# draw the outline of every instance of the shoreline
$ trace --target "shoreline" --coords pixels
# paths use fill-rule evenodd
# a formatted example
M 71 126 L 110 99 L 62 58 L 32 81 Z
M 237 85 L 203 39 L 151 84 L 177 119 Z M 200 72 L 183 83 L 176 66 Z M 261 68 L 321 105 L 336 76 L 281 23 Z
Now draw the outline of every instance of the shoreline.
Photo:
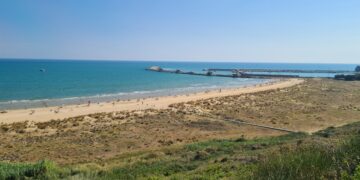
M 164 109 L 168 108 L 170 104 L 207 99 L 217 97 L 221 97 L 265 91 L 281 88 L 287 88 L 304 82 L 304 79 L 284 79 L 279 81 L 274 81 L 266 83 L 249 86 L 211 90 L 200 92 L 190 93 L 182 95 L 175 95 L 146 98 L 127 100 L 117 100 L 109 102 L 96 103 L 76 105 L 70 105 L 54 107 L 47 107 L 11 110 L 6 110 L 6 113 L 0 113 L 0 124 L 3 123 L 7 124 L 11 123 L 27 121 L 41 122 L 85 115 L 105 112 L 128 111 L 136 110 L 155 109 Z
M 172 88 L 165 89 L 147 90 L 143 90 L 127 92 L 120 92 L 99 94 L 97 95 L 82 96 L 66 97 L 62 98 L 46 99 L 22 100 L 11 100 L 0 102 L 0 111 L 33 109 L 38 108 L 54 107 L 76 105 L 80 105 L 87 104 L 89 100 L 92 103 L 100 103 L 116 101 L 126 101 L 130 100 L 148 98 L 168 96 L 175 96 L 197 93 L 206 91 L 217 90 L 221 88 L 223 89 L 236 88 L 250 86 L 258 84 L 262 84 L 279 81 L 276 79 L 267 79 L 265 80 L 260 80 L 257 82 L 253 82 L 253 81 L 242 84 L 223 86 L 217 86 L 219 85 L 212 86 L 196 87 L 192 86 L 188 87 Z

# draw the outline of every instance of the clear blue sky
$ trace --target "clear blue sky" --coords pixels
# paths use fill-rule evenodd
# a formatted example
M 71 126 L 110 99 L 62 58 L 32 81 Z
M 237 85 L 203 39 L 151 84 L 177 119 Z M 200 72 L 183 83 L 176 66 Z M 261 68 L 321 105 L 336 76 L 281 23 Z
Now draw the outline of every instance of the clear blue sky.
M 40 0 L 1 0 L 0 5 L 0 58 L 44 58 L 67 59 L 107 59 L 130 60 L 181 60 L 214 61 L 273 62 L 310 62 L 333 63 L 360 63 L 360 0 L 354 0 Z

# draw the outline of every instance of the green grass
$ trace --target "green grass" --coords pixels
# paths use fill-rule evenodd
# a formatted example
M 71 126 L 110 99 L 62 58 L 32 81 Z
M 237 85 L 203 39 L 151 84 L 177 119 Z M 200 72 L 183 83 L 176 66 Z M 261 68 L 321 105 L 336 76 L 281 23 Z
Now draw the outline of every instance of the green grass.
M 39 162 L 34 164 L 22 163 L 9 163 L 1 162 L 0 165 L 0 179 L 55 179 L 63 177 L 69 175 L 69 174 L 64 168 L 60 168 L 58 167 L 53 163 L 49 161 L 41 161 Z
M 299 148 L 293 151 L 282 153 L 275 155 L 269 156 L 258 165 L 258 168 L 255 173 L 255 179 L 275 179 L 279 180 L 286 179 L 338 179 L 345 174 L 354 174 L 357 165 L 360 164 L 360 135 L 356 135 L 348 141 L 344 141 L 343 144 L 337 147 L 328 146 L 312 144 L 311 146 L 303 148 Z
M 104 175 L 103 178 L 110 179 L 135 179 L 143 177 L 152 176 L 164 177 L 173 174 L 180 172 L 190 171 L 195 169 L 196 165 L 189 163 L 190 164 L 179 162 L 171 162 L 157 161 L 159 162 L 151 163 L 139 163 L 133 166 L 132 166 L 117 168 L 112 169 L 110 173 Z
M 261 163 L 260 162 L 255 174 L 256 179 L 275 179 L 279 180 L 298 179 L 314 179 L 315 177 L 322 178 L 329 173 L 333 160 L 331 155 L 328 151 L 323 148 L 317 147 L 310 147 L 312 148 L 297 149 L 296 151 L 284 153 L 277 155 L 271 156 L 269 157 Z
M 124 157 L 103 162 L 107 166 L 93 165 L 72 165 L 68 167 L 59 167 L 48 161 L 42 161 L 34 164 L 12 163 L 0 163 L 0 179 L 199 179 L 304 179 L 358 179 L 360 175 L 360 135 L 359 130 L 360 122 L 340 128 L 331 128 L 310 136 L 303 133 L 292 133 L 284 136 L 247 140 L 242 137 L 235 139 L 214 140 L 190 144 L 181 147 L 171 148 L 155 151 L 130 154 Z
M 216 150 L 216 152 L 214 153 L 221 154 L 225 153 L 230 154 L 235 152 L 235 151 L 243 149 L 244 150 L 248 150 L 254 146 L 252 145 L 272 146 L 281 144 L 292 140 L 304 138 L 308 135 L 304 133 L 291 133 L 289 134 L 277 137 L 263 138 L 256 139 L 252 140 L 246 140 L 242 138 L 237 139 L 233 140 L 214 140 L 203 142 L 186 145 L 185 148 L 188 151 L 199 151 L 206 150 L 210 148 Z

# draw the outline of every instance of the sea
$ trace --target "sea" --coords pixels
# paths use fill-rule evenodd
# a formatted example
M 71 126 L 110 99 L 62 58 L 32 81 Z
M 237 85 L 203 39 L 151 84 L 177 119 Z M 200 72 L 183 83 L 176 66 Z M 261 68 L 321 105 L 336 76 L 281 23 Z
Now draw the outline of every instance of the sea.
M 126 100 L 130 99 L 183 94 L 194 92 L 231 87 L 237 87 L 253 85 L 270 81 L 269 79 L 251 79 L 239 78 L 198 76 L 182 74 L 162 73 L 147 71 L 144 69 L 150 66 L 159 66 L 169 69 L 180 69 L 186 71 L 202 72 L 205 68 L 245 68 L 268 69 L 289 69 L 312 70 L 346 70 L 353 71 L 356 65 L 352 64 L 298 64 L 276 63 L 245 63 L 223 62 L 175 62 L 153 61 L 113 61 L 59 60 L 11 59 L 0 59 L 0 109 L 19 109 L 39 107 L 68 105 L 69 104 L 81 104 L 89 101 L 94 102 L 103 102 L 115 100 Z M 306 74 L 295 74 L 304 77 L 333 77 L 335 74 L 323 74 L 310 73 Z

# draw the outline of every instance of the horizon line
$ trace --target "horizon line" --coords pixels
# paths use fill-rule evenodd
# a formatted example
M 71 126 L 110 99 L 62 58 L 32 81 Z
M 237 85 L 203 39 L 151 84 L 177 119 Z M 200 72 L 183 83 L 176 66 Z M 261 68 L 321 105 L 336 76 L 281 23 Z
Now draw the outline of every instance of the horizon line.
M 217 60 L 198 60 L 182 59 L 184 60 L 172 59 L 167 60 L 161 59 L 110 59 L 90 59 L 80 58 L 76 59 L 70 58 L 8 58 L 4 57 L 6 58 L 0 58 L 0 61 L 5 60 L 30 60 L 47 61 L 45 60 L 54 61 L 102 61 L 104 62 L 109 61 L 114 62 L 112 61 L 125 62 L 184 62 L 205 63 L 270 63 L 268 64 L 273 63 L 279 64 L 283 63 L 288 64 L 339 64 L 356 65 L 358 64 L 353 63 L 342 63 L 326 62 L 328 63 L 322 62 L 304 62 L 306 63 L 298 62 L 284 62 L 274 61 L 276 62 L 260 61 L 252 62 L 248 61 L 244 61 L 238 60 L 239 61 L 231 60 L 221 60 L 223 61 Z

